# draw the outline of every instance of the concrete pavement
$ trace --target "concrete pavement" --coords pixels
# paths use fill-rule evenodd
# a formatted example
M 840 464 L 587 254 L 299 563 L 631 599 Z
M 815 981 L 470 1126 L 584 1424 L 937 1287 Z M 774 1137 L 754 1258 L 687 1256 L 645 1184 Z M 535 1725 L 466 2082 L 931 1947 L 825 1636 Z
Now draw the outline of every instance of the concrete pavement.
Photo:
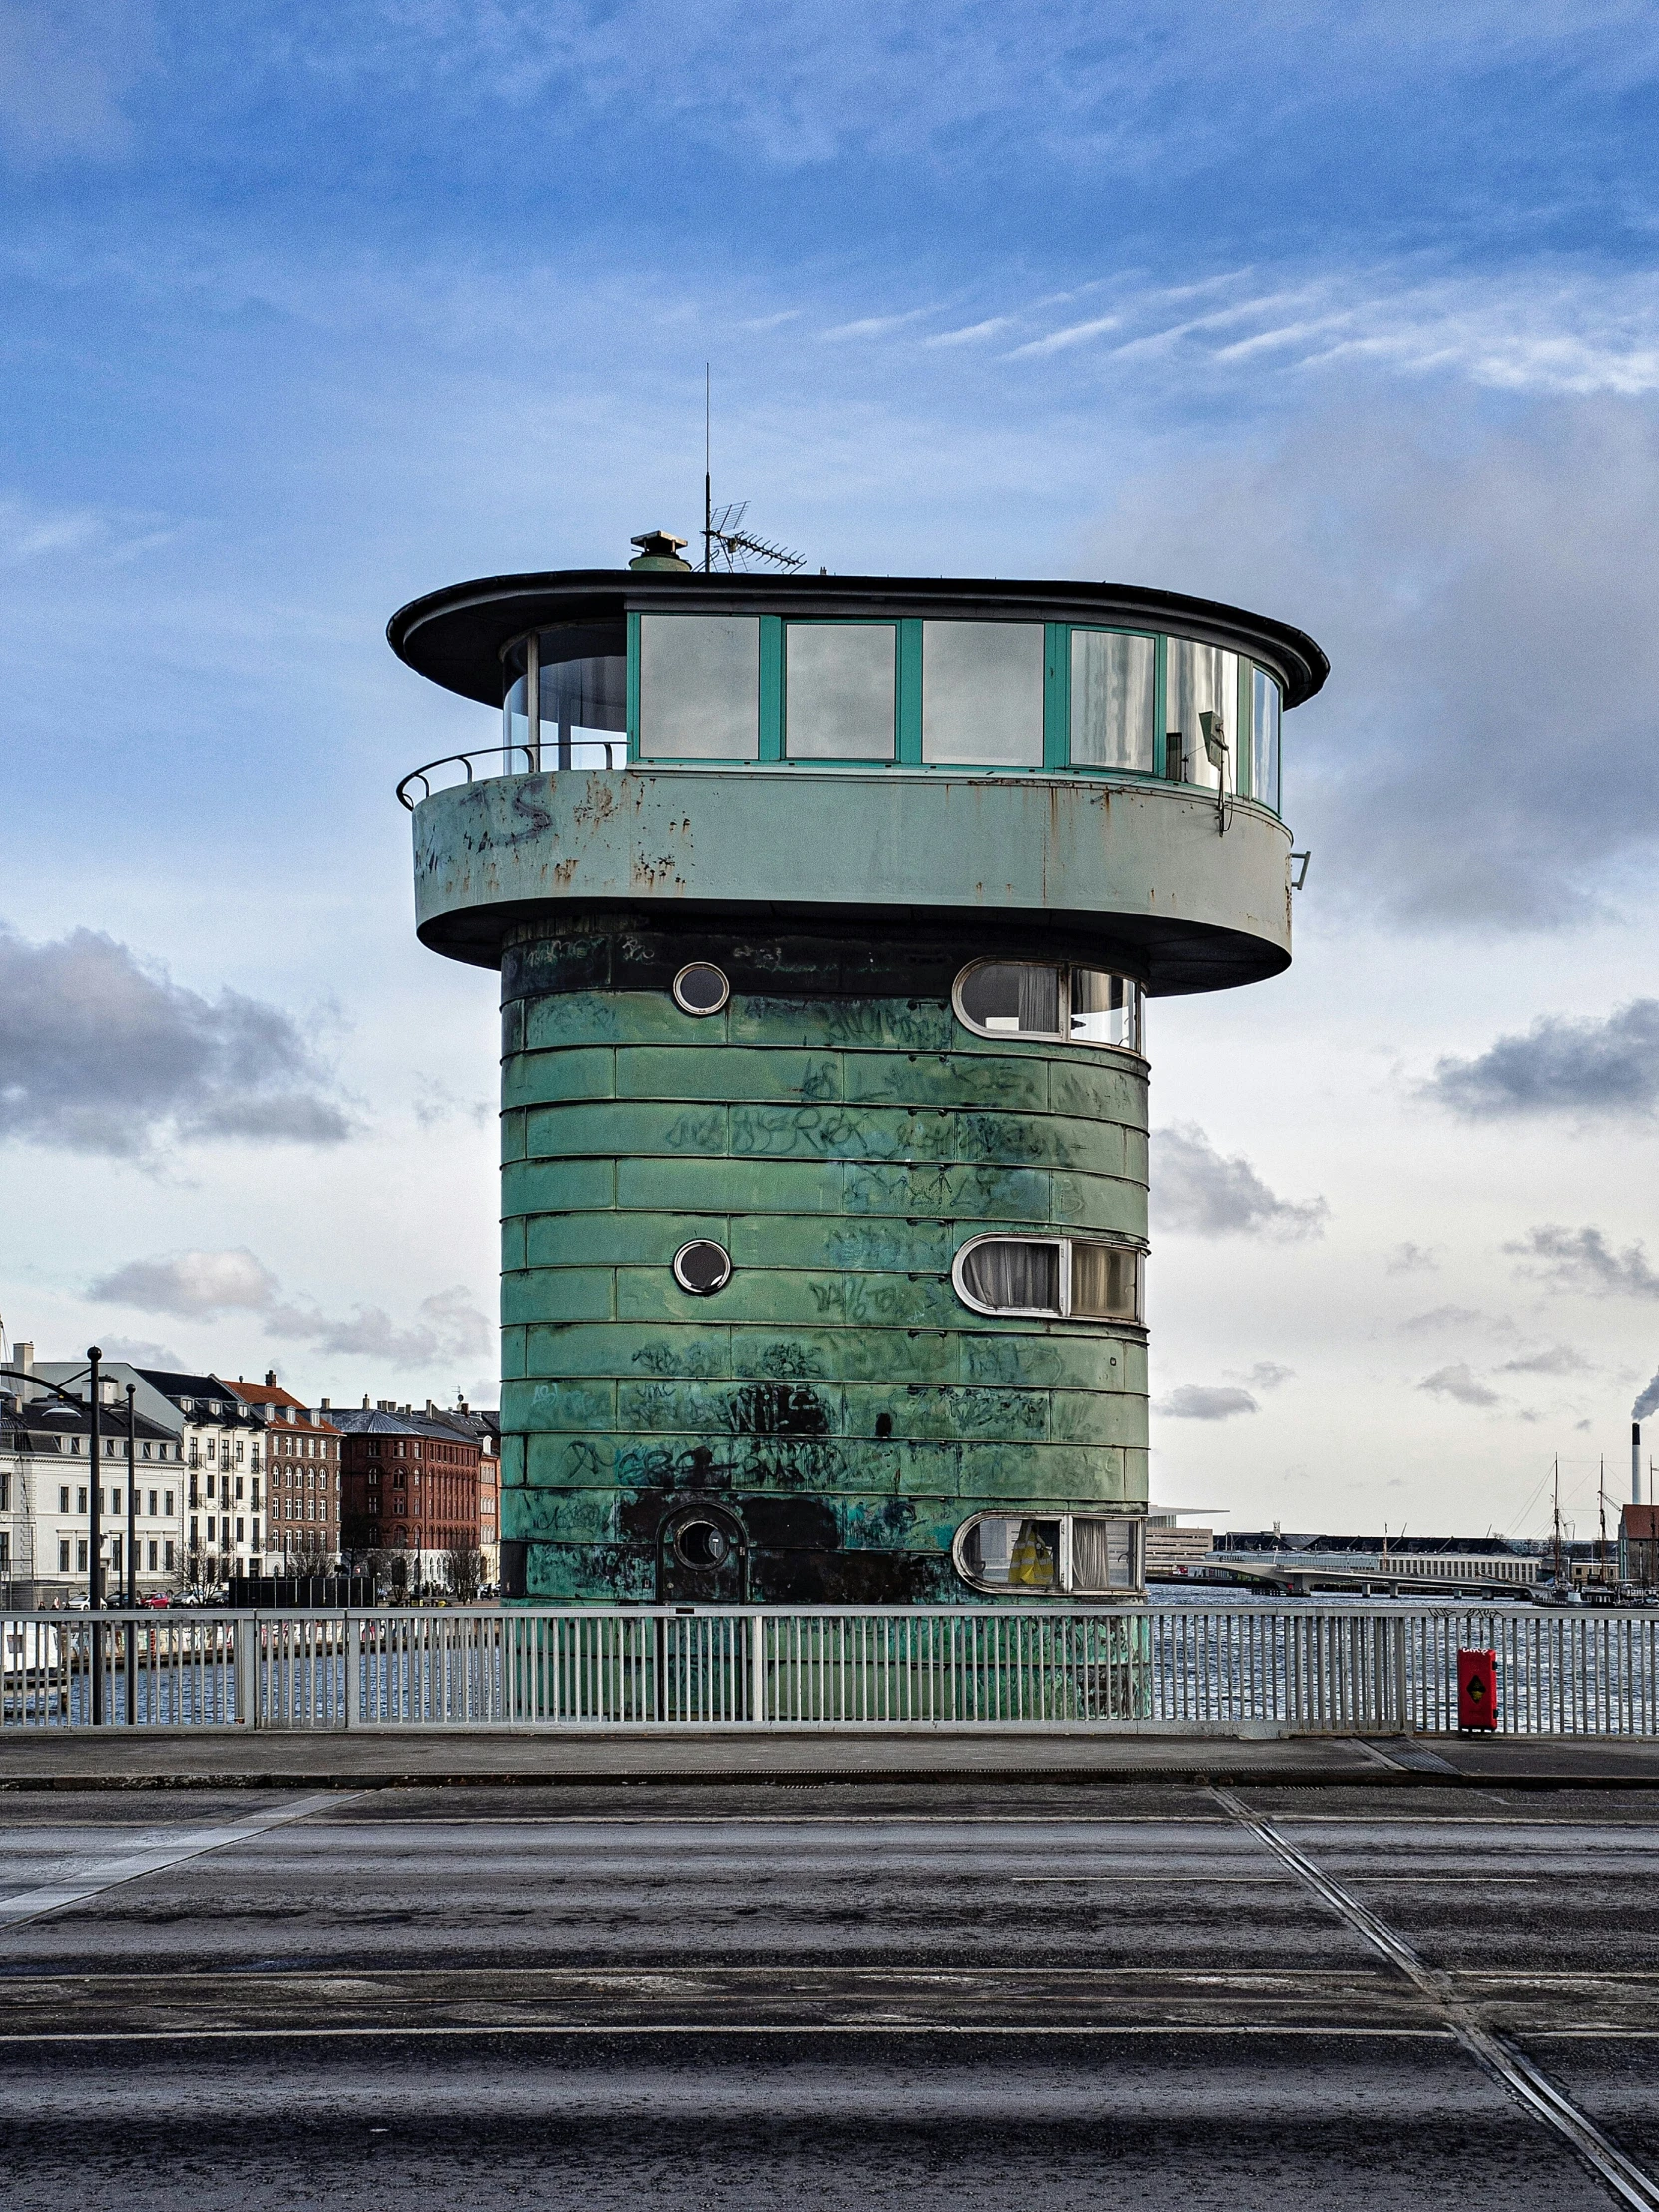
M 464 1788 L 358 1772 L 354 1787 L 136 1789 L 14 1788 L 0 1799 L 0 2197 L 27 2212 L 457 2204 L 986 2207 L 1403 2207 L 1579 2208 L 1615 2202 L 1603 2177 L 1471 2054 L 1463 2020 L 1541 2073 L 1619 2154 L 1659 2170 L 1659 1798 L 1603 1772 L 1518 1788 L 1499 1776 L 1380 1766 L 1364 1746 L 1263 1744 L 1255 1778 L 1224 1786 L 1115 1768 L 917 1775 L 914 1765 L 819 1782 L 805 1772 L 732 1782 L 692 1760 L 621 1782 L 559 1766 L 557 1790 L 473 1771 Z M 1425 1978 L 1402 1972 L 1360 1926 L 1368 1914 L 1409 1947 Z M 1319 1895 L 1258 1831 L 1331 1886 Z
M 1363 1781 L 1504 1780 L 1509 1787 L 1659 1787 L 1659 1741 L 1644 1739 L 1493 1737 L 1377 1738 L 1212 1736 L 979 1730 L 873 1731 L 482 1732 L 402 1728 L 380 1732 L 41 1730 L 0 1736 L 0 1793 L 46 1789 L 178 1788 L 546 1787 L 590 1784 L 845 1781 L 880 1776 L 919 1782 L 1022 1777 L 1088 1784 L 1140 1779 Z

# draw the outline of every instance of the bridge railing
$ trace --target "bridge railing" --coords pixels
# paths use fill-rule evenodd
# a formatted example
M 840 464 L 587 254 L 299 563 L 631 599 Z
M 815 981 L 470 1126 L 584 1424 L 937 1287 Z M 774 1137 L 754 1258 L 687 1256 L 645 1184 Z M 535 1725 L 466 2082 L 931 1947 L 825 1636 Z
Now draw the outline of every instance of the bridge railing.
M 1179 1733 L 1432 1733 L 1456 1727 L 1456 1652 L 1466 1646 L 1498 1651 L 1500 1733 L 1659 1736 L 1659 1611 L 1546 1610 L 1514 1605 L 1147 1604 L 1097 1608 L 1001 1607 L 735 1609 L 474 1608 L 317 1612 L 13 1613 L 0 1615 L 0 1734 L 99 1725 L 145 1729 L 988 1729 Z

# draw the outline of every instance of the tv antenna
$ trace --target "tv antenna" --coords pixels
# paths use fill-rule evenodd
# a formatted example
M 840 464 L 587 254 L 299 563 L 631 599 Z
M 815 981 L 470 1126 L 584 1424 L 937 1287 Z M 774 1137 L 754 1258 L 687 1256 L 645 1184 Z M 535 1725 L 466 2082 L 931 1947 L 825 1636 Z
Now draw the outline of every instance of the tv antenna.
M 750 501 L 731 502 L 716 510 L 712 503 L 711 450 L 711 400 L 710 367 L 706 362 L 705 381 L 705 520 L 702 533 L 704 548 L 703 569 L 706 574 L 718 568 L 730 573 L 743 572 L 755 565 L 770 566 L 787 573 L 805 568 L 805 558 L 743 527 Z

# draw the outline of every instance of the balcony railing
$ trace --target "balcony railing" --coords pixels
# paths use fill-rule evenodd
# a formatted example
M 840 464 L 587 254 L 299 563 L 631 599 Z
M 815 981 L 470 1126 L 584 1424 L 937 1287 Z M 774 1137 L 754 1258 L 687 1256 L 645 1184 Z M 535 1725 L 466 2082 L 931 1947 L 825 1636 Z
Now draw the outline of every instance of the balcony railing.
M 398 800 L 411 811 L 435 790 L 496 775 L 551 773 L 558 769 L 558 745 L 552 740 L 540 745 L 517 744 L 475 749 L 434 760 L 406 774 L 395 789 Z M 620 768 L 627 764 L 627 739 L 620 736 L 614 740 L 582 739 L 583 752 L 604 752 L 604 762 L 585 761 L 575 764 L 580 769 L 597 767 Z M 431 779 L 445 771 L 456 771 L 436 786 Z M 423 788 L 417 796 L 411 796 L 411 788 L 418 782 Z M 499 761 L 500 767 L 482 768 L 478 764 Z

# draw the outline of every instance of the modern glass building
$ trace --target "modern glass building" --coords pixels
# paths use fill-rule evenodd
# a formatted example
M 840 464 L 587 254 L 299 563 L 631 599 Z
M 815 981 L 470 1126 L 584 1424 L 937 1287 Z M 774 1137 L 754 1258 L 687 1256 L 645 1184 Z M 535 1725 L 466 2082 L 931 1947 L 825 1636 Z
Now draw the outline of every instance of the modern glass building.
M 433 951 L 501 972 L 503 1220 L 502 1559 L 507 1595 L 549 1601 L 805 1604 L 1072 1599 L 1139 1589 L 1146 1500 L 1147 1083 L 1157 998 L 1262 981 L 1290 962 L 1290 837 L 1281 813 L 1281 722 L 1328 674 L 1314 641 L 1281 622 L 1180 595 L 1115 585 L 693 572 L 655 532 L 630 568 L 487 578 L 435 593 L 399 611 L 388 636 L 413 670 L 501 715 L 474 751 L 403 780 L 413 815 L 418 933 Z

